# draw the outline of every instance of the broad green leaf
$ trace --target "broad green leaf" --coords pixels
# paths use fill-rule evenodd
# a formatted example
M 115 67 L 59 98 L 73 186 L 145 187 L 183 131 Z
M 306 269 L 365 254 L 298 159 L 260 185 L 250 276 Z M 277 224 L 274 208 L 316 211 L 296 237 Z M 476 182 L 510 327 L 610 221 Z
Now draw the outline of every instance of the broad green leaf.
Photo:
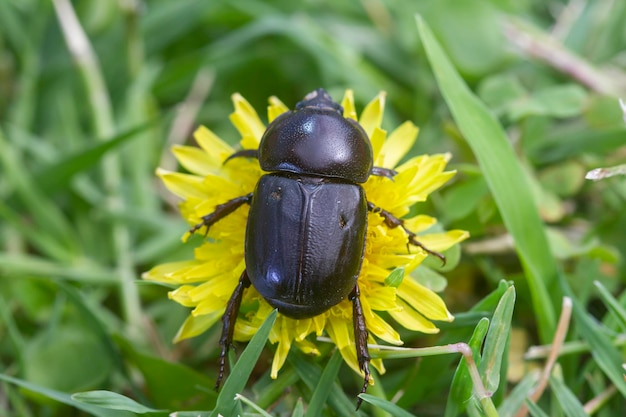
M 43 330 L 27 343 L 23 356 L 24 362 L 24 377 L 30 382 L 62 391 L 68 392 L 79 391 L 96 387 L 103 383 L 113 368 L 113 362 L 106 347 L 102 345 L 98 336 L 89 330 L 87 326 L 67 323 L 57 326 L 53 331 Z
M 467 402 L 472 395 L 473 384 L 470 376 L 465 358 L 462 357 L 457 367 L 452 383 L 446 406 L 445 415 L 447 417 L 456 416 L 465 409 Z M 481 360 L 480 350 L 489 327 L 489 319 L 483 317 L 476 326 L 468 344 L 471 349 L 475 364 L 480 366 Z
M 481 167 L 486 181 L 499 209 L 505 225 L 514 238 L 516 249 L 523 265 L 532 297 L 533 306 L 536 316 L 541 318 L 538 323 L 541 340 L 546 343 L 551 340 L 556 324 L 555 314 L 547 287 L 556 281 L 557 271 L 544 231 L 544 226 L 537 211 L 526 174 L 516 156 L 501 126 L 481 101 L 477 99 L 453 67 L 425 22 L 419 17 L 417 21 L 419 33 L 439 86 L 453 116 L 471 148 Z
M 572 117 L 581 113 L 587 97 L 586 91 L 580 86 L 573 84 L 563 85 L 551 86 L 536 92 L 516 102 L 512 103 L 508 110 L 509 116 L 512 120 L 518 120 L 522 118 L 534 115 L 557 117 Z
M 237 362 L 233 367 L 218 397 L 216 407 L 210 416 L 216 417 L 220 414 L 225 416 L 232 415 L 237 403 L 233 401 L 233 398 L 244 389 L 249 378 L 267 341 L 269 334 L 276 319 L 277 312 L 275 309 L 267 318 L 250 341 Z
M 161 411 L 143 405 L 130 398 L 114 392 L 102 390 L 95 391 L 76 393 L 71 396 L 72 399 L 79 402 L 107 409 L 114 410 L 127 411 L 140 414 L 157 412 Z
M 511 322 L 516 298 L 515 287 L 511 286 L 504 294 L 493 315 L 485 340 L 482 357 L 479 369 L 487 390 L 491 392 L 496 392 L 500 383 L 501 366 L 503 359 L 506 360 L 506 354 L 507 342 L 510 338 Z
M 405 410 L 394 403 L 387 400 L 383 399 L 367 394 L 359 394 L 359 397 L 363 399 L 364 401 L 382 409 L 382 410 L 387 411 L 391 415 L 395 417 L 415 417 L 414 415 Z

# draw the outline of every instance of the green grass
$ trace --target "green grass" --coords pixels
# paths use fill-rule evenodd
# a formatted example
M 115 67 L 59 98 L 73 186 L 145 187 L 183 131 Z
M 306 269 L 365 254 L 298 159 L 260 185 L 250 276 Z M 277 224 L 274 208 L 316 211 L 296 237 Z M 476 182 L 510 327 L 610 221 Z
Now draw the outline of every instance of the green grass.
M 441 334 L 427 336 L 399 329 L 406 349 L 372 348 L 372 356 L 385 357 L 386 374 L 377 376 L 356 416 L 517 416 L 522 409 L 532 416 L 623 416 L 625 399 L 626 279 L 626 180 L 622 174 L 594 182 L 583 179 L 588 170 L 626 164 L 626 126 L 617 98 L 626 98 L 625 32 L 626 2 L 368 0 L 360 2 L 215 1 L 73 2 L 79 28 L 59 19 L 65 0 L 0 1 L 0 416 L 111 416 L 152 415 L 207 416 L 241 411 L 246 415 L 314 416 L 353 415 L 362 379 L 342 363 L 330 344 L 318 341 L 321 357 L 309 357 L 293 349 L 275 381 L 269 378 L 272 347 L 264 333 L 229 357 L 235 367 L 219 393 L 212 390 L 217 370 L 219 328 L 174 346 L 171 340 L 189 312 L 167 298 L 168 288 L 140 281 L 141 273 L 160 263 L 191 258 L 194 245 L 179 242 L 186 225 L 153 174 L 158 166 L 175 169 L 169 149 L 175 143 L 192 143 L 191 130 L 203 123 L 233 145 L 240 139 L 228 119 L 231 93 L 241 92 L 263 116 L 267 98 L 274 94 L 290 106 L 314 88 L 325 87 L 335 98 L 352 87 L 359 111 L 379 90 L 387 90 L 386 129 L 409 119 L 420 126 L 420 136 L 410 154 L 451 152 L 451 167 L 459 172 L 451 184 L 414 209 L 437 217 L 446 229 L 468 229 L 472 238 L 462 244 L 458 262 L 431 277 L 457 320 L 440 324 Z M 83 30 L 93 51 L 76 60 L 74 44 Z M 479 374 L 470 373 L 458 342 L 468 343 Z M 571 298 L 571 319 L 558 327 L 564 304 L 563 297 Z M 565 338 L 554 350 L 530 347 L 551 344 L 557 335 Z M 538 385 L 544 387 L 535 403 L 528 400 Z M 545 376 L 539 372 L 553 355 L 554 363 Z M 62 32 L 70 28 L 70 45 Z

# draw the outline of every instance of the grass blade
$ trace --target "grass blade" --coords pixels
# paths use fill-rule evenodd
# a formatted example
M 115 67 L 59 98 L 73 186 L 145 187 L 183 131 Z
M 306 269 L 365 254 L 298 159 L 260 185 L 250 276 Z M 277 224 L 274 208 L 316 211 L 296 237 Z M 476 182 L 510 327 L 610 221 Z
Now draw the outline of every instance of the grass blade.
M 0 374 L 0 379 L 7 382 L 41 395 L 47 398 L 76 408 L 97 417 L 131 417 L 136 414 L 127 411 L 115 410 L 103 408 L 95 405 L 83 403 L 72 398 L 69 394 L 40 386 L 26 381 L 15 378 L 5 374 Z
M 406 411 L 394 403 L 387 400 L 383 399 L 367 394 L 361 394 L 358 396 L 364 400 L 364 401 L 369 403 L 386 411 L 391 415 L 395 417 L 415 417 L 414 415 Z
M 446 417 L 456 416 L 465 409 L 467 400 L 471 397 L 473 387 L 472 382 L 465 359 L 462 357 L 455 372 L 447 402 L 445 413 Z M 481 360 L 480 351 L 481 346 L 489 328 L 489 319 L 483 317 L 476 326 L 468 344 L 471 349 L 474 360 L 477 366 L 480 365 Z
M 125 396 L 114 392 L 102 390 L 98 390 L 96 391 L 92 391 L 76 393 L 70 397 L 74 400 L 86 404 L 88 404 L 107 409 L 114 410 L 127 411 L 140 414 L 157 412 L 162 411 L 147 407 Z
M 504 294 L 494 313 L 485 341 L 482 358 L 479 368 L 487 391 L 496 392 L 499 386 L 502 360 L 505 356 L 508 340 L 510 336 L 512 316 L 516 297 L 515 289 L 512 285 Z
M 605 305 L 613 314 L 619 321 L 620 325 L 624 328 L 626 328 L 626 311 L 614 297 L 610 293 L 599 281 L 595 281 L 594 283 Z
M 316 417 L 320 416 L 329 395 L 333 388 L 333 383 L 336 379 L 342 362 L 342 358 L 339 350 L 337 349 L 333 354 L 325 367 L 323 372 L 307 408 L 306 417 Z
M 217 399 L 216 407 L 211 414 L 212 417 L 216 417 L 220 414 L 225 416 L 234 415 L 233 411 L 238 403 L 234 401 L 235 395 L 243 390 L 252 371 L 267 341 L 269 334 L 276 319 L 277 312 L 275 309 L 267 318 L 256 334 L 252 338 L 248 345 L 233 368 L 220 393 Z
M 541 318 L 538 323 L 541 340 L 546 343 L 551 340 L 556 325 L 555 312 L 546 286 L 554 282 L 557 275 L 557 268 L 549 248 L 543 225 L 537 210 L 526 175 L 514 153 L 501 126 L 485 106 L 469 89 L 452 65 L 428 26 L 422 19 L 418 17 L 417 24 L 421 39 L 439 86 L 454 118 L 476 157 L 505 224 L 515 241 L 515 246 L 525 270 L 536 316 Z
M 554 392 L 556 398 L 563 410 L 566 416 L 571 417 L 589 417 L 582 405 L 577 398 L 565 384 L 563 381 L 557 378 L 551 377 L 550 380 L 550 385 Z
M 588 343 L 592 355 L 599 367 L 613 383 L 622 395 L 626 397 L 626 383 L 622 371 L 622 356 L 618 350 L 613 346 L 608 336 L 600 330 L 601 325 L 587 313 L 579 301 L 575 298 L 564 277 L 561 277 L 561 285 L 567 295 L 572 298 L 573 304 L 573 314 L 579 335 Z

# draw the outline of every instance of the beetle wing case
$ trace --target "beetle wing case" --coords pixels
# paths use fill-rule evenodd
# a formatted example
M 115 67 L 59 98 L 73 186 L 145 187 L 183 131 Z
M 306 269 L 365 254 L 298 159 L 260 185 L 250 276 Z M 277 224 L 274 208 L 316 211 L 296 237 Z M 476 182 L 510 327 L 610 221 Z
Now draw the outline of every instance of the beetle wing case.
M 258 184 L 252 199 L 246 234 L 245 260 L 250 281 L 263 297 L 283 314 L 295 318 L 304 318 L 316 316 L 347 297 L 353 289 L 359 274 L 364 249 L 367 217 L 367 205 L 363 189 L 357 185 L 301 176 L 294 178 L 285 175 L 269 174 L 262 177 Z

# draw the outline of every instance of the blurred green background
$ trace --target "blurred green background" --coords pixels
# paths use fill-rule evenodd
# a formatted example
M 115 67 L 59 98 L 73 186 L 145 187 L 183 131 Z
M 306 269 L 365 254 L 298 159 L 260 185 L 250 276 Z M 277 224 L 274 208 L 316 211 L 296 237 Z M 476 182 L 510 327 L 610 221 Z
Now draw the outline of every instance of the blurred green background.
M 626 255 L 626 181 L 622 175 L 595 182 L 584 179 L 587 171 L 626 163 L 626 124 L 617 99 L 626 95 L 626 1 L 453 0 L 269 1 L 120 0 L 116 1 L 0 0 L 0 367 L 0 416 L 135 415 L 131 412 L 80 405 L 66 393 L 99 389 L 122 394 L 148 406 L 164 410 L 211 410 L 214 406 L 218 330 L 174 346 L 170 341 L 189 311 L 166 298 L 168 289 L 138 281 L 142 272 L 161 262 L 191 258 L 193 247 L 179 242 L 187 226 L 176 212 L 175 201 L 153 175 L 157 166 L 177 169 L 168 149 L 174 143 L 193 143 L 190 132 L 202 123 L 234 145 L 240 138 L 228 119 L 231 93 L 240 92 L 264 117 L 268 96 L 275 95 L 291 107 L 311 90 L 323 86 L 338 101 L 347 87 L 354 90 L 358 110 L 381 90 L 388 91 L 384 127 L 389 129 L 408 119 L 420 126 L 420 136 L 410 154 L 452 152 L 451 167 L 459 171 L 452 183 L 415 210 L 435 215 L 446 229 L 461 228 L 471 232 L 456 269 L 441 272 L 448 281 L 435 280 L 456 320 L 436 336 L 401 333 L 409 348 L 467 341 L 479 320 L 492 314 L 505 279 L 515 283 L 517 297 L 505 359 L 499 370 L 503 377 L 493 399 L 501 416 L 515 416 L 547 355 L 523 359 L 530 346 L 552 342 L 541 330 L 549 316 L 536 306 L 502 211 L 493 196 L 477 158 L 442 97 L 418 33 L 415 16 L 420 13 L 467 84 L 499 120 L 521 167 L 544 225 L 526 232 L 546 234 L 560 278 L 549 282 L 546 310 L 558 316 L 565 293 L 574 298 L 575 314 L 551 385 L 531 415 L 624 415 L 626 390 L 619 382 L 626 341 L 626 276 L 623 260 Z M 459 402 L 457 413 L 475 415 L 450 389 L 458 357 L 387 360 L 388 371 L 369 392 L 420 416 L 456 415 L 449 402 Z M 299 361 L 320 372 L 329 358 L 329 346 L 321 358 L 306 358 L 295 351 L 276 382 L 268 378 L 272 346 L 267 346 L 248 384 L 247 396 L 275 415 L 291 415 L 300 396 L 307 405 L 313 392 L 300 376 Z M 353 403 L 360 378 L 343 365 L 339 380 L 347 398 Z M 338 406 L 331 401 L 317 415 L 341 415 Z M 386 415 L 382 410 L 366 403 L 360 415 Z M 81 49 L 83 32 L 93 49 Z M 74 10 L 81 26 L 71 24 Z

